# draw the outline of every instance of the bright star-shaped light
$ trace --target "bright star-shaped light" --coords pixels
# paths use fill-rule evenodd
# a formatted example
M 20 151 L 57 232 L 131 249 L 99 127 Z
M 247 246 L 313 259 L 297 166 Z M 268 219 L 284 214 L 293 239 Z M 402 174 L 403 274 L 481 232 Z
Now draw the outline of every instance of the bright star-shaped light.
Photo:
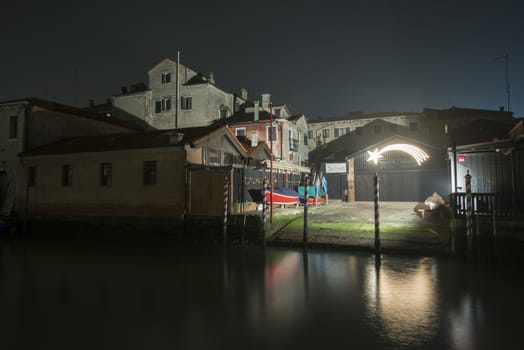
M 372 161 L 376 164 L 378 164 L 378 160 L 384 157 L 382 155 L 381 153 L 383 153 L 379 151 L 377 147 L 375 150 L 376 151 L 367 151 L 369 155 L 369 157 L 367 161 Z
M 413 157 L 419 166 L 423 162 L 429 158 L 428 154 L 418 147 L 408 144 L 393 144 L 387 146 L 380 150 L 379 151 L 377 147 L 374 151 L 367 151 L 369 155 L 368 162 L 372 161 L 377 165 L 379 159 L 383 158 L 382 154 L 389 151 L 401 151 L 406 153 Z

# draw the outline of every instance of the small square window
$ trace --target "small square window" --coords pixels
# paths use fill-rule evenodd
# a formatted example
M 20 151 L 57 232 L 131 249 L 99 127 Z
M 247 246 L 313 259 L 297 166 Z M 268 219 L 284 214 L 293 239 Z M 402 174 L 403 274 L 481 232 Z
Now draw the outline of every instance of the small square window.
M 246 128 L 242 127 L 243 128 L 236 128 L 235 131 L 237 137 L 245 137 L 246 135 Z
M 183 110 L 192 110 L 192 97 L 190 96 L 181 96 L 181 104 L 180 108 Z
M 171 82 L 171 72 L 162 72 L 161 78 L 162 84 L 166 84 Z
M 161 99 L 156 101 L 155 102 L 155 113 L 160 113 L 171 110 L 171 98 L 169 97 L 165 97 Z

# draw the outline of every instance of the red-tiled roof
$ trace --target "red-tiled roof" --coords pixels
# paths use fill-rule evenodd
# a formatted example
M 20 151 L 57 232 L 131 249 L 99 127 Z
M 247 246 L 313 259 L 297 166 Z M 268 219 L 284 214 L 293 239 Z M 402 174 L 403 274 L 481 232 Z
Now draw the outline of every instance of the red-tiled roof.
M 66 139 L 36 148 L 20 154 L 20 156 L 31 156 L 55 154 L 62 154 L 95 152 L 121 150 L 145 148 L 168 147 L 181 146 L 188 143 L 190 144 L 223 128 L 225 126 L 213 126 L 209 127 L 205 127 L 170 130 L 157 130 L 149 132 L 118 134 L 94 136 L 81 137 Z M 182 134 L 182 140 L 177 140 L 177 134 Z
M 63 104 L 42 99 L 38 98 L 30 97 L 31 98 L 17 99 L 19 100 L 4 101 L 0 102 L 0 106 L 4 104 L 25 103 L 45 109 L 54 111 L 73 115 L 78 117 L 91 119 L 131 129 L 140 131 L 145 130 L 138 126 L 128 122 L 113 118 L 102 116 L 100 114 L 94 113 L 88 111 Z

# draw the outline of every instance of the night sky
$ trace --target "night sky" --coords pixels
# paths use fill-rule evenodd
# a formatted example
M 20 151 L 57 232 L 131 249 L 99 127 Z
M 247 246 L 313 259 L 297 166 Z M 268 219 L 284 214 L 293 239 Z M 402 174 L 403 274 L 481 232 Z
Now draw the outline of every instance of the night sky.
M 147 71 L 165 57 L 176 59 L 177 51 L 181 51 L 181 61 L 201 73 L 214 72 L 217 85 L 229 91 L 238 93 L 241 87 L 247 88 L 251 99 L 260 99 L 260 93 L 271 93 L 273 103 L 287 103 L 293 113 L 303 113 L 310 117 L 342 115 L 352 111 L 379 112 L 394 111 L 419 112 L 425 107 L 440 108 L 460 107 L 495 109 L 507 105 L 505 78 L 506 60 L 493 60 L 509 53 L 509 80 L 511 88 L 511 109 L 517 117 L 524 117 L 524 6 L 517 0 L 476 1 L 434 0 L 260 1 L 99 1 L 11 1 L 2 4 L 0 12 L 0 101 L 29 97 L 39 97 L 81 107 L 87 106 L 90 98 L 99 103 L 120 92 L 120 86 L 147 81 Z

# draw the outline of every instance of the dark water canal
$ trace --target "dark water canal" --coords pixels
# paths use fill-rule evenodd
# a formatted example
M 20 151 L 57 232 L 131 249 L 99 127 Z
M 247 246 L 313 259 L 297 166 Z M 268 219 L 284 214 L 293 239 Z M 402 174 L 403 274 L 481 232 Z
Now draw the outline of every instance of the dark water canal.
M 220 247 L 184 247 L 161 241 L 142 243 L 95 242 L 84 240 L 47 242 L 31 240 L 0 242 L 0 349 L 324 349 L 328 347 L 362 349 L 505 349 L 522 348 L 524 332 L 524 275 L 522 266 L 500 265 L 471 266 L 461 262 L 431 258 L 384 256 L 380 267 L 376 266 L 374 256 L 363 253 L 311 251 L 305 256 L 301 250 L 246 248 L 231 248 L 224 254 Z

